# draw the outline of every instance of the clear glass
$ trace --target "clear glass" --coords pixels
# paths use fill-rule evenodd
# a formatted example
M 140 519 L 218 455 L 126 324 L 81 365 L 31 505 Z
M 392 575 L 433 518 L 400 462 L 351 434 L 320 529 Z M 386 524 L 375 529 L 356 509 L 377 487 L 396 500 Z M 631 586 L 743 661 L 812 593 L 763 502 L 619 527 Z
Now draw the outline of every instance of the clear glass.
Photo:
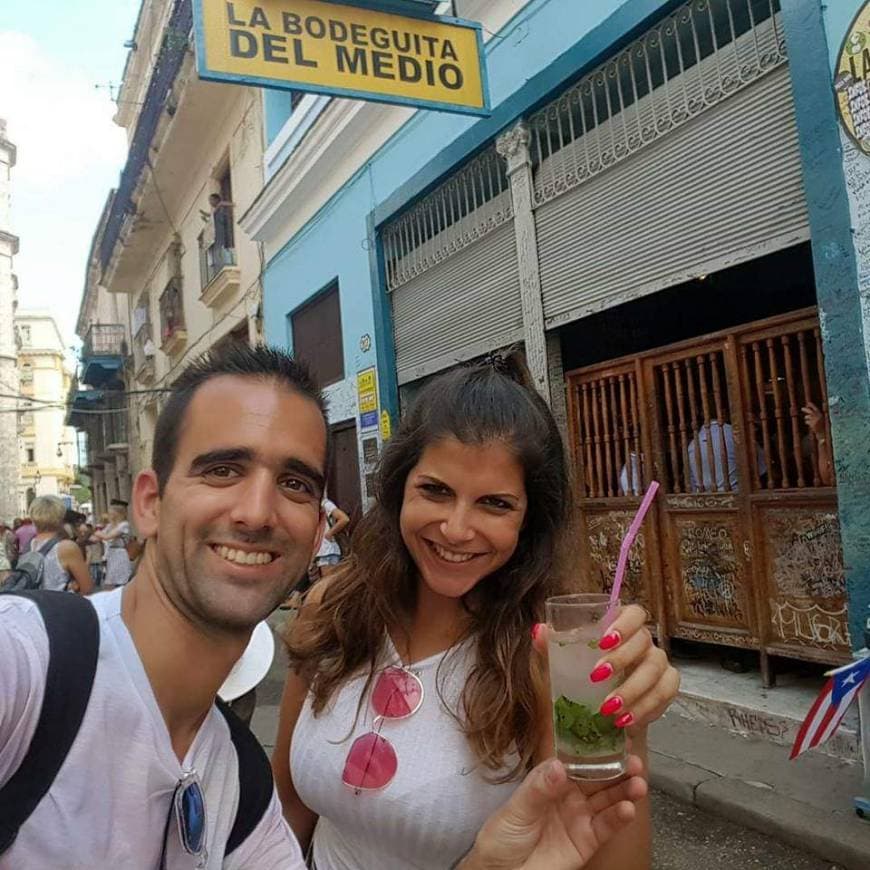
M 603 654 L 597 646 L 603 632 L 600 623 L 608 608 L 609 596 L 602 594 L 580 594 L 552 597 L 545 604 L 548 631 L 550 687 L 552 701 L 556 754 L 572 779 L 598 781 L 614 779 L 626 772 L 625 732 L 614 725 L 615 716 L 601 716 L 599 709 L 605 698 L 622 680 L 618 675 L 598 683 L 591 682 L 589 675 Z

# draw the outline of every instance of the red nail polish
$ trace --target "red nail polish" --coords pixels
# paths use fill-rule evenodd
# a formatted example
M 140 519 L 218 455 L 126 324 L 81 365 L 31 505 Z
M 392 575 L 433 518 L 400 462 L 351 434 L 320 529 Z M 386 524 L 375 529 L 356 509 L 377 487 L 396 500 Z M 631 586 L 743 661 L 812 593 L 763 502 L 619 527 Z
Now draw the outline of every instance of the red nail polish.
M 619 728 L 624 728 L 632 724 L 634 720 L 632 713 L 628 712 L 619 717 L 614 721 L 614 725 Z
M 531 636 L 533 641 L 535 641 L 539 634 L 542 627 L 542 623 L 535 623 L 532 627 L 531 632 Z
M 606 651 L 615 648 L 621 641 L 621 636 L 617 630 L 606 634 L 602 637 L 599 643 L 599 649 Z
M 604 702 L 600 708 L 600 714 L 606 716 L 612 715 L 622 707 L 624 701 L 618 696 L 613 696 Z
M 606 663 L 600 665 L 591 672 L 589 679 L 594 683 L 603 681 L 612 676 L 614 670 L 612 665 L 606 662 Z

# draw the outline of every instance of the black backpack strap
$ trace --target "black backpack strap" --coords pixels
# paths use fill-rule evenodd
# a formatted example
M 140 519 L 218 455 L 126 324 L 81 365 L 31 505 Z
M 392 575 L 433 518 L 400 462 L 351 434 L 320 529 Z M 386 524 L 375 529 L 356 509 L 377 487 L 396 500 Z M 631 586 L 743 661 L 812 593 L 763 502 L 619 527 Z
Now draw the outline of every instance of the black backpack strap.
M 41 590 L 13 593 L 34 601 L 38 607 L 45 625 L 49 644 L 49 661 L 43 700 L 38 722 L 29 747 L 17 770 L 0 791 L 0 855 L 13 844 L 19 830 L 51 787 L 77 735 L 89 701 L 96 668 L 99 648 L 99 621 L 93 606 L 86 598 L 61 592 Z
M 265 814 L 273 795 L 274 787 L 270 762 L 262 747 L 248 727 L 229 709 L 228 705 L 218 698 L 215 703 L 228 724 L 238 760 L 239 798 L 236 816 L 226 846 L 225 855 L 229 855 L 250 836 Z

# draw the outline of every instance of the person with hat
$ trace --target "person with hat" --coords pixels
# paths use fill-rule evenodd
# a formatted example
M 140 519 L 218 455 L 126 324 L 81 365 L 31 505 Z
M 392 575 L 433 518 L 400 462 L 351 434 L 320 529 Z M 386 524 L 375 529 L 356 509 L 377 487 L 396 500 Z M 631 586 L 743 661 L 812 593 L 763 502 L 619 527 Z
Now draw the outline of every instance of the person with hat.
M 112 499 L 110 503 L 109 516 L 109 524 L 101 531 L 95 532 L 93 538 L 106 544 L 106 569 L 103 588 L 109 589 L 124 585 L 130 580 L 132 573 L 132 563 L 128 554 L 127 548 L 132 536 L 131 527 L 127 517 L 128 502 L 120 499 Z

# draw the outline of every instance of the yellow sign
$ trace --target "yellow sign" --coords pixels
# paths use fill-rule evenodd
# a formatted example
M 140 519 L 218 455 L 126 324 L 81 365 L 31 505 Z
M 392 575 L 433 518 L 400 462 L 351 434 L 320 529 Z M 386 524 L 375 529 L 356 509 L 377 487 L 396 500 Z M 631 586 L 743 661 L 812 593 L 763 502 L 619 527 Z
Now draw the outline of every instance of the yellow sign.
M 309 91 L 475 114 L 489 114 L 480 24 L 441 17 L 404 15 L 319 0 L 194 0 L 198 73 L 204 79 Z
M 358 410 L 361 429 L 378 427 L 378 412 L 376 371 L 373 367 L 357 373 L 357 388 Z
M 388 411 L 384 410 L 381 414 L 380 419 L 380 432 L 382 441 L 386 441 L 390 439 L 391 435 L 391 419 Z
M 848 134 L 865 153 L 870 154 L 870 1 L 859 11 L 852 23 L 842 45 L 836 68 L 834 86 L 837 97 L 837 105 L 841 121 Z

